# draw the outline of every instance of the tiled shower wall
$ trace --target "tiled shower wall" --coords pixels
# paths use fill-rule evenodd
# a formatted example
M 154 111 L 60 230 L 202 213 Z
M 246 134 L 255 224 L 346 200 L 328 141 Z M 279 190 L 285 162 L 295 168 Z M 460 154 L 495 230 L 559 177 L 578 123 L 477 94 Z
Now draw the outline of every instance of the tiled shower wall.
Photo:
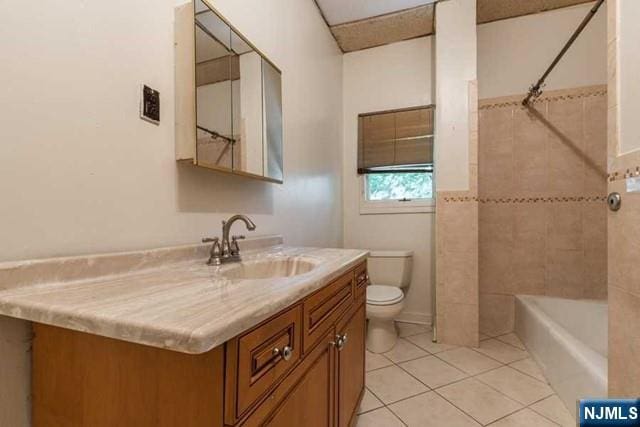
M 640 395 L 640 329 L 640 264 L 637 260 L 637 256 L 640 251 L 640 225 L 638 221 L 640 214 L 640 199 L 637 194 L 626 193 L 626 178 L 640 176 L 640 153 L 637 134 L 629 134 L 621 128 L 620 115 L 624 110 L 634 107 L 633 103 L 623 102 L 619 89 L 624 82 L 636 78 L 635 73 L 627 73 L 623 77 L 620 66 L 620 19 L 632 21 L 631 25 L 626 26 L 626 32 L 633 31 L 636 14 L 629 13 L 629 9 L 639 6 L 628 2 L 624 3 L 620 0 L 611 0 L 607 2 L 608 22 L 608 85 L 609 89 L 608 115 L 609 192 L 619 192 L 622 196 L 623 204 L 618 212 L 609 212 L 608 221 L 609 238 L 608 253 L 609 262 L 608 281 L 609 318 L 608 339 L 608 384 L 610 397 L 635 397 Z M 623 152 L 622 143 L 634 150 Z
M 607 99 L 605 86 L 547 92 L 529 110 L 520 105 L 522 97 L 510 97 L 480 101 L 479 122 L 479 248 L 480 328 L 482 332 L 499 333 L 512 331 L 514 319 L 514 294 L 534 294 L 574 298 L 606 298 L 607 292 L 607 133 Z

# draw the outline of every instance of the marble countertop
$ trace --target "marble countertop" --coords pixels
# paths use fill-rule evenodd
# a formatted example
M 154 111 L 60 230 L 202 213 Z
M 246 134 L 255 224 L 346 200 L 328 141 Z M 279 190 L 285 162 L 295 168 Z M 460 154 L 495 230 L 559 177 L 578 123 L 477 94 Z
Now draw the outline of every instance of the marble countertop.
M 102 258 L 97 261 L 86 257 L 55 260 L 46 265 L 37 262 L 28 264 L 15 263 L 0 265 L 0 314 L 8 316 L 146 345 L 194 354 L 206 352 L 248 329 L 313 292 L 366 259 L 367 252 L 362 250 L 309 248 L 277 246 L 250 251 L 244 254 L 243 262 L 270 259 L 288 258 L 294 263 L 304 259 L 318 265 L 310 272 L 291 277 L 245 280 L 233 279 L 223 276 L 224 272 L 235 267 L 233 264 L 221 267 L 206 266 L 206 253 L 201 246 L 181 247 L 182 257 L 166 256 L 166 252 L 150 251 L 109 258 L 109 265 L 130 263 L 131 255 L 136 259 L 135 268 L 128 265 L 113 274 L 104 274 L 106 268 Z M 57 266 L 57 273 L 48 281 L 45 272 L 53 266 Z M 94 278 L 84 270 L 98 267 L 103 271 Z M 75 269 L 72 275 L 58 264 L 65 263 Z M 164 257 L 167 262 L 157 262 Z

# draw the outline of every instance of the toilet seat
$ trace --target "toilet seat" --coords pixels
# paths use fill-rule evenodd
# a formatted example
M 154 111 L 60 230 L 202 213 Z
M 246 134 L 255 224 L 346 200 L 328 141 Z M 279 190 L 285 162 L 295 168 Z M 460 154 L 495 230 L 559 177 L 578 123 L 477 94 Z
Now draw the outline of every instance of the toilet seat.
M 375 285 L 371 285 L 367 287 L 366 296 L 366 304 L 380 306 L 386 306 L 395 304 L 402 301 L 404 298 L 404 294 L 401 289 L 393 286 Z

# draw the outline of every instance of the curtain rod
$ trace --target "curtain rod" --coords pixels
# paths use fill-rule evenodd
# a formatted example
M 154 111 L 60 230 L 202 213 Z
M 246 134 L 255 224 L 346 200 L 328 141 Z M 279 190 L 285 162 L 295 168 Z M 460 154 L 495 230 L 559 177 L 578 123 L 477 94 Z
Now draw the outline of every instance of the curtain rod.
M 542 94 L 546 79 L 575 41 L 595 15 L 605 0 L 598 0 L 594 6 L 583 20 L 579 26 L 574 32 L 571 37 L 539 80 L 531 86 L 526 97 L 522 102 L 522 105 L 527 106 L 532 99 L 536 99 Z

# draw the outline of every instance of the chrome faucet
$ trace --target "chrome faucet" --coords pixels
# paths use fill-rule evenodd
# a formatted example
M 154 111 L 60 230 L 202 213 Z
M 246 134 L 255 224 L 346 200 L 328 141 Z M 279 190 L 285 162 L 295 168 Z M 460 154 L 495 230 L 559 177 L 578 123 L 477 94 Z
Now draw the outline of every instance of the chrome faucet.
M 212 238 L 208 238 L 202 239 L 203 243 L 213 243 L 207 265 L 220 265 L 222 264 L 241 261 L 240 252 L 238 240 L 246 239 L 244 235 L 231 236 L 231 242 L 229 239 L 230 227 L 238 220 L 243 221 L 249 231 L 255 230 L 256 226 L 251 219 L 244 215 L 235 215 L 225 221 L 222 221 L 222 242 L 218 237 Z

